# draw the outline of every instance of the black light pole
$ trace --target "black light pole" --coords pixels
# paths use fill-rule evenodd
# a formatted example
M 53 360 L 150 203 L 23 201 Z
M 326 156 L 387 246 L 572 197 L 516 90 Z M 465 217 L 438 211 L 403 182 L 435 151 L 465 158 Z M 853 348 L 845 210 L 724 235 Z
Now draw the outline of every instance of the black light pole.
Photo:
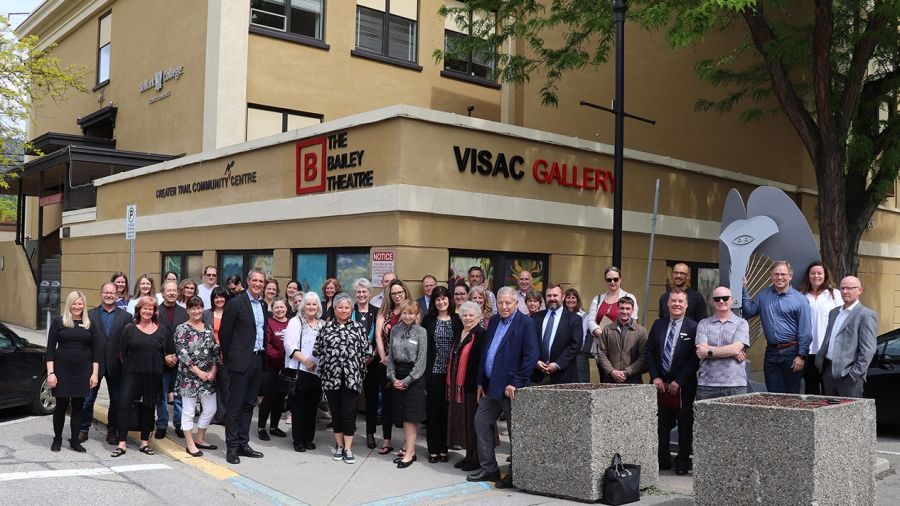
M 626 0 L 614 0 L 615 42 L 616 57 L 615 62 L 615 100 L 614 104 L 615 114 L 614 169 L 614 201 L 613 232 L 612 265 L 621 268 L 622 254 L 623 175 L 623 160 L 624 110 L 624 25 L 627 6 Z

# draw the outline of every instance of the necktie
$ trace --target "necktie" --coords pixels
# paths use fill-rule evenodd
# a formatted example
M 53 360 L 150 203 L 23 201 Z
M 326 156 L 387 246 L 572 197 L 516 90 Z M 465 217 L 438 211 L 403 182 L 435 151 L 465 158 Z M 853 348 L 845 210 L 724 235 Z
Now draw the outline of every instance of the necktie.
M 550 356 L 550 349 L 555 313 L 555 311 L 548 311 L 546 322 L 546 324 L 543 335 L 542 357 L 542 361 L 547 362 Z
M 674 321 L 670 326 L 670 330 L 666 339 L 664 350 L 662 365 L 664 371 L 668 373 L 670 369 L 672 353 L 674 348 L 675 326 Z

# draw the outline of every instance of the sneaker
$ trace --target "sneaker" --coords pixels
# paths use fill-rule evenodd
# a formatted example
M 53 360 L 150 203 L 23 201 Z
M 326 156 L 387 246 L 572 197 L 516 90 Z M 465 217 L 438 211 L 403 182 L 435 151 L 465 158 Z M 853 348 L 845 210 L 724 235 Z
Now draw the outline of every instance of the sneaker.
M 348 464 L 354 464 L 355 462 L 355 458 L 351 450 L 345 450 L 344 452 L 343 461 Z
M 336 445 L 333 454 L 333 460 L 338 461 L 339 461 L 343 460 L 344 456 L 344 449 Z

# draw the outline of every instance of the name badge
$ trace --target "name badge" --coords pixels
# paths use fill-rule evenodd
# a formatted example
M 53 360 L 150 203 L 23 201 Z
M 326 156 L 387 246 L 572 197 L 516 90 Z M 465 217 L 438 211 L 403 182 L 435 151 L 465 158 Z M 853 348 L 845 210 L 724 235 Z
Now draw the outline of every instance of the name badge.
M 410 340 L 409 343 L 412 344 L 417 344 L 417 341 Z

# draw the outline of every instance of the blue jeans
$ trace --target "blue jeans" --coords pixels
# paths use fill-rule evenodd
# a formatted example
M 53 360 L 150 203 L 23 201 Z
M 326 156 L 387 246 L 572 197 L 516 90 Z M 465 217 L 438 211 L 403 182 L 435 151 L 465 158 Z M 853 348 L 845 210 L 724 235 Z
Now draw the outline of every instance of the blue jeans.
M 798 356 L 798 346 L 782 349 L 767 349 L 765 353 L 764 362 L 764 372 L 766 387 L 768 392 L 779 393 L 788 393 L 799 394 L 803 375 L 803 371 L 793 372 L 792 368 L 794 359 Z
M 108 414 L 108 430 L 116 429 L 116 420 L 118 416 L 119 388 L 120 378 L 107 375 L 103 377 L 106 378 L 110 404 Z M 83 432 L 88 432 L 90 428 L 93 417 L 93 410 L 97 395 L 102 383 L 102 378 L 97 386 L 91 390 L 84 401 L 83 414 L 83 420 L 80 430 Z
M 739 387 L 722 387 L 698 385 L 695 400 L 703 400 L 745 394 L 747 393 L 747 386 Z
M 157 404 L 156 429 L 166 429 L 168 425 L 169 416 L 167 400 L 168 393 L 174 384 L 176 377 L 176 370 L 170 370 L 166 369 L 163 374 L 163 396 L 161 401 Z M 180 428 L 182 411 L 182 401 L 181 396 L 176 395 L 174 400 L 173 421 L 173 425 L 176 429 Z

